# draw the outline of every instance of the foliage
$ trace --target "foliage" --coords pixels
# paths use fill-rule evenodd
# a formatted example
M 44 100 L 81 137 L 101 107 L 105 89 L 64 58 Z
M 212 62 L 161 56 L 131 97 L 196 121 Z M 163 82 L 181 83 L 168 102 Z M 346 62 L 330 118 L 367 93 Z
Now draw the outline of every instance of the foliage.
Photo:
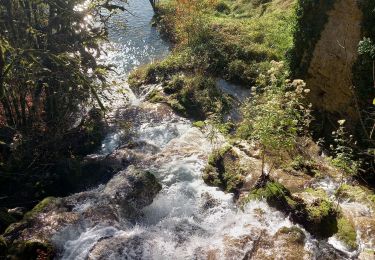
M 375 45 L 370 38 L 366 38 L 366 37 L 359 43 L 358 48 L 358 53 L 361 55 L 367 55 L 370 59 L 374 60 L 375 58 Z
M 224 2 L 220 2 L 215 5 L 215 10 L 220 13 L 229 14 L 230 12 L 231 11 L 229 6 Z
M 362 159 L 362 163 L 361 167 L 363 171 L 359 172 L 361 176 L 359 176 L 367 182 L 374 184 L 375 182 L 375 155 L 374 151 L 375 143 L 374 139 L 375 121 L 374 99 L 375 95 L 375 49 L 374 45 L 375 39 L 375 2 L 370 0 L 362 0 L 358 2 L 363 14 L 361 28 L 362 30 L 363 40 L 359 43 L 358 50 L 359 55 L 356 62 L 353 67 L 353 80 L 355 100 L 360 118 L 360 127 L 357 127 L 355 132 L 353 132 L 358 141 L 356 155 Z
M 354 154 L 355 154 L 353 147 L 353 136 L 348 134 L 344 128 L 345 120 L 338 120 L 339 128 L 335 131 L 331 133 L 334 139 L 334 144 L 331 144 L 330 147 L 334 155 L 331 161 L 337 167 L 341 169 L 346 173 L 352 175 L 356 174 L 358 170 L 360 164 L 356 159 Z
M 17 200 L 22 197 L 32 201 L 36 197 L 45 196 L 46 188 L 51 187 L 59 160 L 81 156 L 97 147 L 102 135 L 101 113 L 92 120 L 92 114 L 86 112 L 92 107 L 104 108 L 100 100 L 103 90 L 106 86 L 105 76 L 110 67 L 99 64 L 96 60 L 102 52 L 101 44 L 107 37 L 106 23 L 113 12 L 125 9 L 118 5 L 126 1 L 98 0 L 88 2 L 83 0 L 62 1 L 44 0 L 6 0 L 0 2 L 0 135 L 1 142 L 0 161 L 1 172 L 0 179 L 1 195 L 6 195 L 9 203 L 11 197 Z M 24 190 L 19 196 L 13 196 L 13 191 L 18 188 Z M 86 113 L 88 119 L 76 120 Z
M 0 57 L 0 71 L 2 76 L 0 83 L 0 100 L 6 121 L 9 126 L 25 132 L 35 128 L 45 131 L 61 132 L 70 127 L 72 118 L 79 107 L 91 97 L 101 104 L 96 91 L 105 83 L 104 76 L 107 68 L 97 63 L 96 58 L 101 52 L 99 42 L 106 39 L 106 27 L 102 25 L 109 17 L 101 15 L 103 8 L 112 9 L 118 8 L 109 1 L 95 1 L 87 5 L 81 0 L 57 3 L 49 0 L 39 1 L 27 0 L 29 1 L 3 1 L 0 5 L 0 9 L 2 20 L 0 24 L 1 34 Z M 95 16 L 91 21 L 86 17 Z
M 193 1 L 175 0 L 162 2 L 159 6 L 157 20 L 162 32 L 167 35 L 170 40 L 176 44 L 172 55 L 177 57 L 179 52 L 187 53 L 189 58 L 184 60 L 188 65 L 180 67 L 181 71 L 199 71 L 247 85 L 254 84 L 257 74 L 267 69 L 269 61 L 273 59 L 282 60 L 286 51 L 291 47 L 293 18 L 292 8 L 280 6 L 276 3 L 271 3 L 267 10 L 259 10 L 245 2 L 237 3 L 232 2 L 200 1 Z M 248 20 L 229 15 L 218 15 L 216 8 L 233 9 L 233 5 L 240 5 L 248 11 L 257 15 Z M 166 71 L 170 71 L 168 68 L 164 67 Z
M 251 99 L 243 110 L 244 116 L 244 120 L 238 130 L 240 137 L 253 140 L 259 142 L 262 148 L 263 154 L 268 153 L 276 155 L 275 159 L 280 159 L 282 154 L 294 151 L 296 146 L 298 135 L 305 133 L 311 121 L 310 108 L 305 104 L 304 95 L 310 91 L 305 88 L 305 84 L 302 80 L 297 80 L 290 82 L 286 80 L 287 73 L 285 71 L 282 63 L 273 62 L 273 67 L 268 71 L 266 75 L 260 75 L 258 79 L 258 86 L 253 88 L 253 94 Z

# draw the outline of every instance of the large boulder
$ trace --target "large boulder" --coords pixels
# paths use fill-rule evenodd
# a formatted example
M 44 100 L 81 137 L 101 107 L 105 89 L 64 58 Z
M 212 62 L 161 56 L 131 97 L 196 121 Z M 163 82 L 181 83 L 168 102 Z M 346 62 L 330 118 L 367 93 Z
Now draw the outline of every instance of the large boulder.
M 138 214 L 143 207 L 150 204 L 155 196 L 160 191 L 161 186 L 156 179 L 151 173 L 139 170 L 131 165 L 127 170 L 119 172 L 104 186 L 100 186 L 96 189 L 75 194 L 71 196 L 63 198 L 47 198 L 41 202 L 31 211 L 26 214 L 22 221 L 13 224 L 7 229 L 3 235 L 8 246 L 8 254 L 21 259 L 23 254 L 36 254 L 37 251 L 52 256 L 54 251 L 62 250 L 51 240 L 62 232 L 66 232 L 69 228 L 78 229 L 83 222 L 86 228 L 98 224 L 118 225 L 121 219 L 132 217 Z
M 207 185 L 217 186 L 226 191 L 235 193 L 237 196 L 242 191 L 249 190 L 254 187 L 262 172 L 261 166 L 261 162 L 250 154 L 248 154 L 245 144 L 238 144 L 235 146 L 225 146 L 220 149 L 213 152 L 210 156 L 207 165 L 204 170 L 203 178 Z
M 293 221 L 300 224 L 305 227 L 306 230 L 318 237 L 326 238 L 331 236 L 338 231 L 337 224 L 337 218 L 339 214 L 337 205 L 330 201 L 323 190 L 316 190 L 308 189 L 303 192 L 293 194 L 281 184 L 268 179 L 264 185 L 251 191 L 251 192 L 245 200 L 245 203 L 250 200 L 255 199 L 266 199 L 267 203 L 271 206 L 290 215 Z

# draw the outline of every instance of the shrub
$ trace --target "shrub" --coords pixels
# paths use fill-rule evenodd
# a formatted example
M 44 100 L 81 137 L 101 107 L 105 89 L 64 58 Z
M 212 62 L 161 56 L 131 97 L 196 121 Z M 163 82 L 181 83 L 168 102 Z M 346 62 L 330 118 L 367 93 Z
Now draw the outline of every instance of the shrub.
M 360 163 L 355 159 L 353 145 L 354 145 L 353 136 L 348 134 L 345 129 L 344 125 L 346 120 L 339 120 L 338 122 L 339 126 L 337 130 L 331 133 L 334 139 L 334 143 L 329 146 L 333 154 L 331 161 L 333 165 L 341 169 L 347 174 L 351 175 L 355 175 L 358 171 Z
M 230 12 L 230 7 L 224 2 L 220 2 L 216 4 L 215 9 L 216 11 L 220 13 L 229 14 Z
M 275 155 L 274 159 L 279 160 L 284 152 L 291 152 L 295 150 L 298 135 L 306 133 L 308 127 L 311 120 L 310 109 L 304 102 L 304 94 L 310 90 L 305 89 L 305 83 L 299 79 L 291 82 L 285 80 L 287 74 L 283 67 L 283 63 L 273 62 L 273 67 L 268 71 L 267 75 L 260 75 L 257 81 L 258 86 L 253 88 L 253 96 L 249 102 L 243 109 L 244 119 L 238 130 L 240 137 L 253 140 L 257 142 L 261 145 L 263 156 L 267 153 Z

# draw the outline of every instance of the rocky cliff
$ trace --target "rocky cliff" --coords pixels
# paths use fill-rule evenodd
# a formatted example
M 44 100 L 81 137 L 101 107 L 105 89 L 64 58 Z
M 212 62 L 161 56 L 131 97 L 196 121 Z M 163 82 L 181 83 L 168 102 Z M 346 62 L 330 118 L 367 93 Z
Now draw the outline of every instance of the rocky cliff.
M 324 14 L 321 13 L 316 16 L 312 16 L 308 9 L 310 8 L 309 4 L 301 4 L 300 8 L 302 13 L 300 20 L 300 25 L 307 27 L 299 30 L 296 37 L 303 37 L 306 42 L 310 41 L 307 46 L 310 45 L 310 50 L 305 49 L 299 61 L 299 65 L 305 66 L 305 71 L 296 74 L 306 80 L 308 86 L 311 90 L 310 99 L 316 110 L 322 115 L 330 115 L 327 117 L 332 124 L 339 119 L 345 118 L 354 124 L 358 120 L 358 116 L 353 91 L 352 69 L 357 59 L 357 52 L 358 44 L 362 37 L 362 26 L 363 14 L 356 0 L 335 0 L 323 3 L 322 1 L 310 1 L 317 12 L 327 12 Z M 296 48 L 303 49 L 302 43 L 296 42 Z

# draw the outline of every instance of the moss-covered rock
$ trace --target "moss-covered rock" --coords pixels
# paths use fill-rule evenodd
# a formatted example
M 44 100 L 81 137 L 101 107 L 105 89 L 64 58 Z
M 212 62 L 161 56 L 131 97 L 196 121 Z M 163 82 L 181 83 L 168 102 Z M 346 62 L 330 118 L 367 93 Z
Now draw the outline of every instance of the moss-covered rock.
M 221 149 L 212 153 L 209 157 L 208 164 L 204 170 L 203 179 L 208 185 L 217 186 L 228 192 L 232 192 L 237 193 L 242 186 L 244 182 L 245 171 L 239 163 L 239 157 L 234 151 L 231 146 L 226 146 Z
M 193 123 L 193 127 L 194 126 L 198 128 L 203 128 L 205 126 L 205 122 L 203 121 L 197 121 Z
M 52 197 L 47 197 L 40 202 L 30 211 L 25 214 L 24 218 L 26 219 L 30 219 L 34 217 L 38 214 L 44 211 L 46 207 L 56 202 L 56 198 Z
M 336 233 L 338 229 L 337 226 L 337 219 L 338 213 L 337 206 L 332 203 L 327 197 L 323 190 L 319 190 L 317 191 L 309 190 L 300 194 L 292 195 L 289 190 L 279 183 L 272 181 L 268 181 L 263 187 L 255 189 L 250 193 L 245 201 L 245 203 L 253 199 L 264 198 L 270 206 L 277 208 L 279 210 L 291 215 L 292 220 L 304 226 L 306 230 L 318 237 L 329 237 Z
M 339 214 L 339 209 L 337 205 L 330 201 L 327 195 L 324 190 L 320 189 L 315 190 L 313 189 L 308 189 L 304 192 L 293 195 L 293 199 L 298 202 L 298 206 L 294 215 L 294 219 L 298 222 L 305 226 L 308 231 L 314 234 L 319 237 L 328 237 L 332 235 L 338 231 L 337 224 L 337 218 Z
M 7 243 L 5 239 L 3 238 L 5 237 L 0 236 L 0 259 L 1 259 L 5 258 L 7 251 Z
M 44 259 L 46 260 L 53 259 L 55 252 L 54 253 L 54 248 L 50 243 L 41 241 L 33 240 L 28 240 L 26 241 L 19 241 L 13 244 L 8 250 L 7 256 L 12 259 L 27 260 L 31 260 Z
M 3 208 L 0 208 L 0 233 L 3 233 L 8 226 L 13 223 L 17 221 L 12 215 L 7 212 L 7 209 Z
M 358 185 L 356 186 L 348 184 L 342 184 L 337 190 L 335 195 L 339 198 L 342 199 L 346 200 L 359 202 L 364 203 L 370 206 L 375 208 L 375 194 L 371 191 L 363 187 Z
M 293 243 L 297 243 L 304 244 L 305 237 L 306 237 L 303 231 L 299 228 L 295 226 L 291 226 L 293 227 L 283 227 L 278 230 L 276 234 L 276 236 L 279 235 L 287 235 L 287 238 L 288 242 Z
M 336 235 L 350 250 L 354 250 L 358 248 L 358 246 L 356 236 L 357 236 L 355 228 L 353 222 L 343 217 L 342 217 L 340 218 L 339 218 L 337 223 L 338 227 L 338 231 Z

